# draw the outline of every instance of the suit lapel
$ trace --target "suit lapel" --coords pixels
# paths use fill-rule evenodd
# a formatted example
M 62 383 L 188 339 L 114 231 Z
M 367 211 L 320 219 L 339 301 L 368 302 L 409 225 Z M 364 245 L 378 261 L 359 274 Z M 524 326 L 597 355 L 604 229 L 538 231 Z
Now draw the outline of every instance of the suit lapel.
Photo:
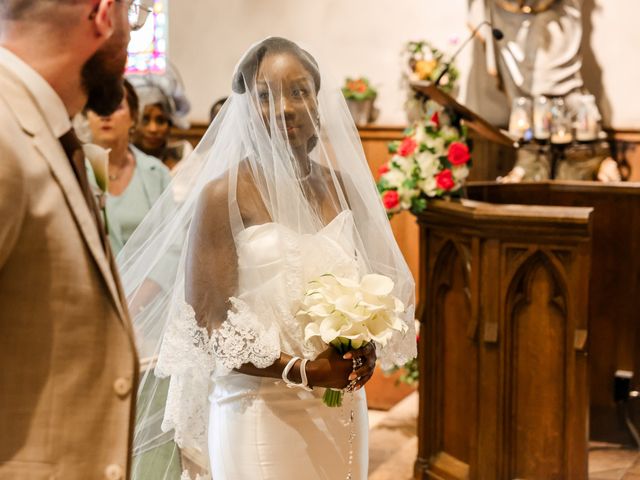
M 105 253 L 96 224 L 94 220 L 68 158 L 65 153 L 60 142 L 51 132 L 37 103 L 20 78 L 0 64 L 0 95 L 13 112 L 24 131 L 31 137 L 35 147 L 48 164 L 51 172 L 60 186 L 80 232 L 102 276 L 109 291 L 112 302 L 128 332 L 132 332 L 126 311 L 126 302 L 116 279 L 118 274 L 114 262 L 110 262 Z
M 128 328 L 128 322 L 124 321 L 126 317 L 122 303 L 123 299 L 115 279 L 117 272 L 113 263 L 111 265 L 105 253 L 95 221 L 72 169 L 69 160 L 58 140 L 52 137 L 48 131 L 41 131 L 33 137 L 34 145 L 49 165 L 51 171 L 61 188 L 86 244 L 94 259 L 103 277 L 111 295 L 114 305 L 124 323 Z

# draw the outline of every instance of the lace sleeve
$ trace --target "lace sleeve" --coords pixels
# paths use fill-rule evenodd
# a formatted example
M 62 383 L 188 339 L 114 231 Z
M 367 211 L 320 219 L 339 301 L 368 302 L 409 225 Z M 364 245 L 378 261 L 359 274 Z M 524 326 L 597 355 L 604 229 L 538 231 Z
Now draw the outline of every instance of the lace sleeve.
M 208 400 L 213 375 L 220 376 L 249 363 L 259 368 L 267 368 L 280 357 L 280 343 L 277 329 L 274 325 L 263 326 L 258 317 L 245 302 L 237 298 L 231 298 L 232 309 L 227 312 L 227 319 L 209 336 L 206 329 L 198 325 L 193 308 L 185 302 L 180 303 L 177 315 L 170 323 L 164 337 L 155 371 L 158 378 L 171 377 L 162 426 L 162 430 L 166 432 L 173 429 L 175 442 L 182 448 L 192 448 L 199 452 L 207 452 Z
M 230 299 L 233 309 L 228 311 L 226 320 L 214 333 L 211 340 L 213 353 L 216 360 L 216 367 L 215 372 L 216 376 L 224 374 L 245 364 L 251 363 L 258 368 L 265 368 L 273 364 L 280 356 L 281 350 L 278 332 L 275 325 L 263 325 L 257 316 L 243 300 L 233 297 Z
M 174 439 L 179 446 L 185 448 L 192 448 L 200 452 L 207 452 L 208 397 L 210 386 L 210 377 L 214 362 L 210 339 L 206 329 L 198 326 L 193 308 L 185 302 L 178 307 L 177 315 L 169 322 L 168 329 L 164 336 L 155 371 L 157 378 L 170 377 L 170 383 L 162 425 L 162 431 L 174 430 Z
M 417 356 L 417 347 L 414 308 L 413 306 L 406 312 L 405 321 L 408 328 L 405 333 L 395 332 L 385 347 L 377 349 L 378 359 L 383 370 L 388 370 L 396 366 L 402 366 L 410 360 Z

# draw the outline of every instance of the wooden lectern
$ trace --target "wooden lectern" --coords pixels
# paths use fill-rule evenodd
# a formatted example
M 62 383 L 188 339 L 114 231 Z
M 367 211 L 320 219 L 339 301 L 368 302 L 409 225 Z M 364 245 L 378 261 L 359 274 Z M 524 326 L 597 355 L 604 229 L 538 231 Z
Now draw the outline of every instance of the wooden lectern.
M 421 231 L 421 299 L 420 370 L 419 452 L 415 467 L 415 479 L 480 479 L 484 480 L 541 479 L 586 479 L 588 444 L 587 318 L 590 259 L 590 208 L 568 208 L 515 205 L 498 205 L 464 200 L 460 202 L 432 201 L 418 219 Z
M 581 206 L 593 208 L 592 233 L 592 264 L 589 285 L 588 319 L 589 325 L 590 428 L 590 436 L 592 440 L 631 445 L 635 443 L 626 422 L 640 423 L 640 400 L 615 401 L 614 386 L 616 372 L 625 371 L 633 374 L 630 384 L 632 391 L 640 388 L 640 183 L 605 184 L 597 182 L 549 182 L 499 185 L 493 182 L 475 183 L 467 186 L 467 195 L 473 199 L 502 204 L 528 204 L 566 206 Z

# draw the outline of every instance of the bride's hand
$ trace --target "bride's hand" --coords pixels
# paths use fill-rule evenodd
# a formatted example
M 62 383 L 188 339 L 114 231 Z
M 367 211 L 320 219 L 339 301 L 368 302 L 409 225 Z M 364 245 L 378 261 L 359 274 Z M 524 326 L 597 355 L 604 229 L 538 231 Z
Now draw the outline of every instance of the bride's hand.
M 349 352 L 343 356 L 333 347 L 329 347 L 314 360 L 310 362 L 307 367 L 307 372 L 310 385 L 328 388 L 342 389 L 348 386 L 352 379 L 359 378 L 354 388 L 358 389 L 365 385 L 374 373 L 376 361 L 376 355 L 375 346 L 370 343 L 361 348 Z M 352 357 L 356 359 L 362 365 L 353 372 L 353 361 Z

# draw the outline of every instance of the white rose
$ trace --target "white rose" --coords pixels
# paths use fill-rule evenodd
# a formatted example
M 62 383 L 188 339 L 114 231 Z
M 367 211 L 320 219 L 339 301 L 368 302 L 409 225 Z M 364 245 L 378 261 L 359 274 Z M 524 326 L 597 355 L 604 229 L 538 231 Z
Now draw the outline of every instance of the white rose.
M 441 156 L 439 155 L 444 155 L 445 147 L 445 142 L 444 138 L 440 137 L 432 138 L 433 137 L 428 137 L 425 143 L 428 148 L 435 149 L 436 155 Z
M 423 122 L 419 122 L 416 124 L 414 137 L 418 145 L 425 143 L 428 137 L 425 130 L 425 125 Z
M 420 191 L 416 189 L 410 189 L 402 187 L 398 187 L 398 192 L 400 199 L 400 205 L 402 209 L 407 209 L 411 208 L 413 201 L 412 203 L 413 198 L 418 197 L 420 193 Z
M 452 170 L 452 175 L 455 181 L 458 182 L 462 182 L 467 178 L 469 174 L 469 170 L 467 166 L 465 165 L 459 165 L 461 166 L 453 167 Z
M 392 162 L 395 162 L 398 166 L 405 174 L 409 175 L 411 174 L 415 164 L 412 157 L 408 158 L 403 157 L 399 155 L 397 155 L 392 158 Z
M 399 188 L 406 179 L 406 175 L 402 171 L 392 168 L 389 172 L 385 173 L 382 177 L 391 187 Z
M 426 151 L 421 153 L 417 156 L 416 160 L 421 172 L 421 177 L 432 177 L 437 173 L 440 168 L 440 162 L 437 156 L 428 151 Z
M 429 197 L 434 197 L 437 192 L 437 183 L 434 177 L 428 177 L 418 183 L 418 185 L 423 192 Z

